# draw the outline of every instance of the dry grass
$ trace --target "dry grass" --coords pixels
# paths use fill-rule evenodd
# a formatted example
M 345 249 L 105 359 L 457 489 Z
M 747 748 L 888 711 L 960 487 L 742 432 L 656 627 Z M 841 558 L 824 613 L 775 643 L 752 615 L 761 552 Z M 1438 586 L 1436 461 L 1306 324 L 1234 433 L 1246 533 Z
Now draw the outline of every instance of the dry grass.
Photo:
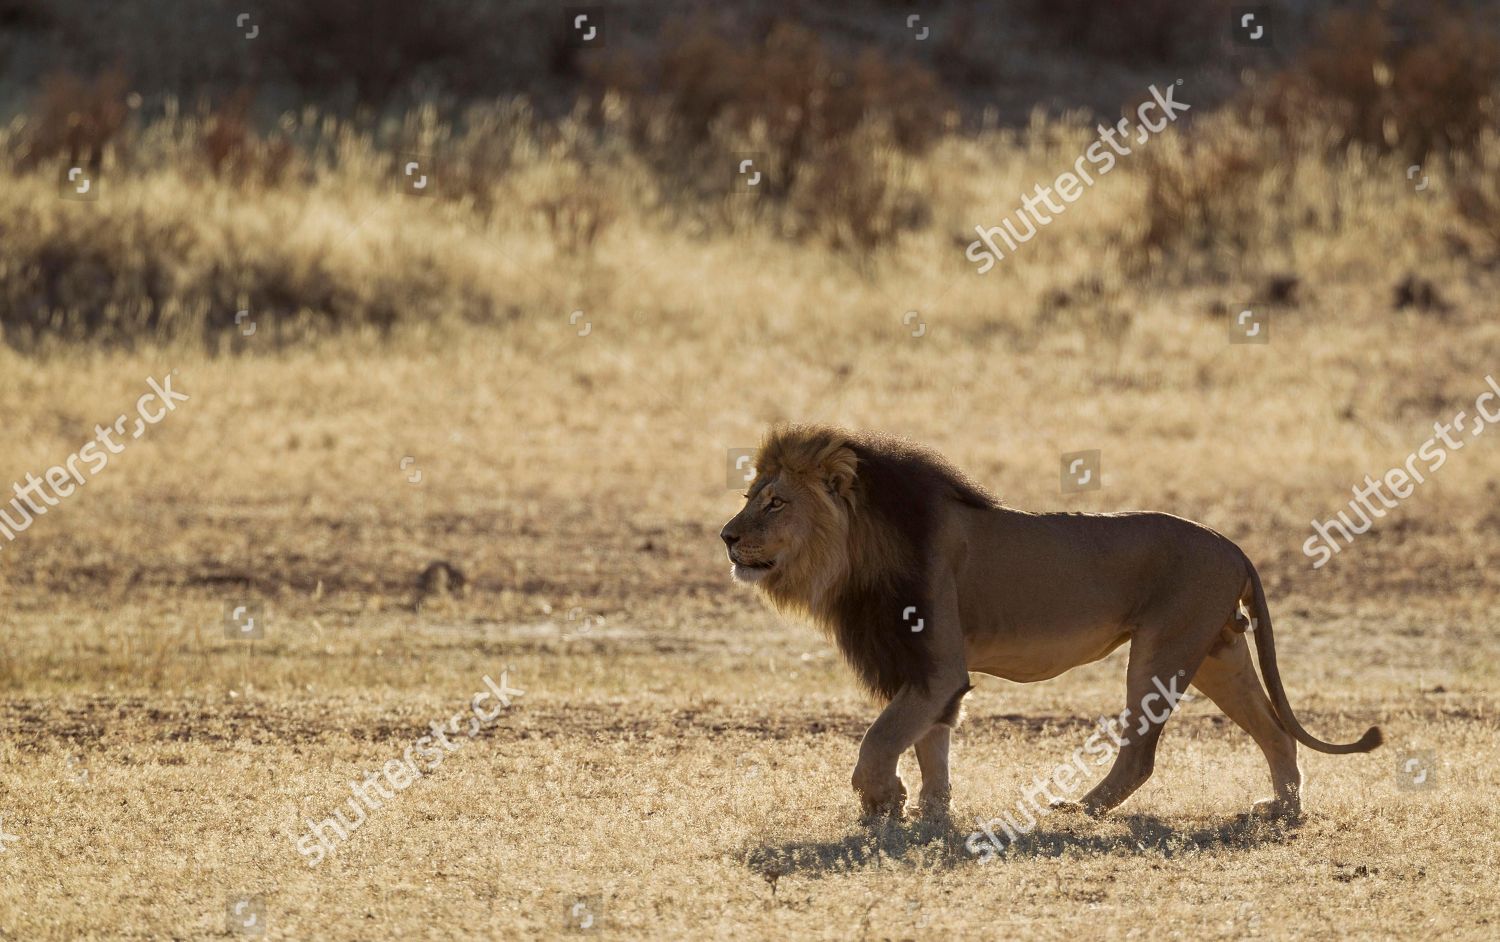
M 1405 143 L 1359 137 L 1327 115 L 1297 123 L 1249 106 L 1158 136 L 994 272 L 975 276 L 960 247 L 1082 154 L 1093 133 L 1080 118 L 1037 119 L 1030 128 L 903 139 L 895 102 L 919 73 L 894 70 L 861 79 L 857 121 L 818 111 L 802 131 L 730 101 L 681 101 L 693 82 L 656 75 L 545 121 L 520 99 L 451 112 L 429 105 L 377 127 L 308 108 L 261 127 L 244 97 L 115 120 L 107 84 L 55 92 L 94 109 L 103 197 L 91 204 L 56 197 L 69 122 L 31 117 L 0 130 L 1 483 L 59 464 L 169 370 L 190 400 L 13 543 L 0 543 L 0 805 L 0 939 L 227 938 L 226 904 L 241 893 L 265 897 L 270 938 L 554 938 L 575 896 L 602 897 L 598 934 L 614 938 L 1491 938 L 1500 912 L 1494 881 L 1500 677 L 1493 654 L 1500 468 L 1493 434 L 1471 440 L 1411 498 L 1318 572 L 1300 550 L 1312 519 L 1331 517 L 1362 478 L 1398 464 L 1498 374 L 1496 134 L 1482 128 L 1425 163 L 1431 186 L 1414 190 Z M 1082 745 L 1090 718 L 1121 707 L 1123 652 L 1042 685 L 981 680 L 956 741 L 954 824 L 860 829 L 847 775 L 872 715 L 825 641 L 729 586 L 717 529 L 736 509 L 725 457 L 783 418 L 878 428 L 931 443 L 1022 509 L 1169 509 L 1213 526 L 1244 545 L 1266 576 L 1289 693 L 1308 726 L 1335 739 L 1380 722 L 1390 745 L 1368 757 L 1303 756 L 1310 815 L 1300 828 L 1253 827 L 1237 817 L 1266 787 L 1254 744 L 1201 700 L 1169 724 L 1155 776 L 1117 815 L 1099 822 L 1052 816 L 1005 860 L 981 866 L 962 847 L 973 821 L 1013 806 L 1020 787 Z M 494 727 L 376 814 L 324 865 L 310 870 L 293 846 L 298 820 L 329 815 L 351 778 L 377 768 L 505 669 L 525 693 Z M 804 45 L 785 95 L 826 105 L 823 67 L 861 60 L 770 29 L 726 70 L 759 68 L 773 43 Z M 767 195 L 734 195 L 732 154 L 742 145 L 803 167 Z M 1060 496 L 1059 454 L 1101 448 L 1105 488 Z M 223 636 L 225 607 L 246 598 L 267 604 L 267 637 L 252 643 Z M 1232 313 L 1253 304 L 1273 317 L 1270 346 L 1228 344 Z M 404 195 L 401 163 L 410 152 L 437 157 L 433 196 Z M 1405 790 L 1399 766 L 1412 751 L 1433 754 L 1432 788 Z M 728 55 L 699 31 L 677 63 L 688 74 Z M 419 573 L 439 559 L 464 574 L 462 591 L 423 590 Z M 850 152 L 861 158 L 847 189 L 828 182 Z
M 230 896 L 264 895 L 273 938 L 560 936 L 573 896 L 603 896 L 602 928 L 613 937 L 942 937 L 997 921 L 1022 938 L 1156 932 L 1164 915 L 1196 937 L 1487 936 L 1500 907 L 1490 880 L 1498 674 L 1489 655 L 1496 593 L 1493 442 L 1475 441 L 1397 513 L 1316 574 L 1299 552 L 1309 518 L 1331 514 L 1362 474 L 1392 465 L 1472 393 L 1497 335 L 1462 296 L 1454 329 L 1411 315 L 1315 326 L 1287 317 L 1270 348 L 1225 346 L 1222 319 L 1181 313 L 1190 292 L 1138 303 L 1130 329 L 1109 344 L 1067 319 L 1028 338 L 930 315 L 923 339 L 854 309 L 820 306 L 819 262 L 789 252 L 738 259 L 685 243 L 676 261 L 782 273 L 775 286 L 746 275 L 727 302 L 755 317 L 631 321 L 632 305 L 682 278 L 676 264 L 643 260 L 614 307 L 590 310 L 591 335 L 521 323 L 448 342 L 358 336 L 215 359 L 195 347 L 5 359 L 0 409 L 19 417 L 2 462 L 13 479 L 57 461 L 135 398 L 145 378 L 174 367 L 191 401 L 0 555 L 7 605 L 0 617 L 3 827 L 21 838 L 1 856 L 0 926 L 17 938 L 222 935 Z M 1080 746 L 1087 719 L 1117 706 L 1124 664 L 1119 656 L 1040 686 L 983 681 L 958 740 L 955 829 L 859 830 L 846 781 L 859 734 L 871 715 L 824 641 L 729 588 L 715 534 L 737 501 L 725 485 L 725 448 L 752 444 L 766 422 L 791 415 L 888 428 L 933 441 L 1023 507 L 1170 508 L 1226 530 L 1256 556 L 1271 582 L 1285 674 L 1307 723 L 1333 737 L 1380 721 L 1392 745 L 1370 757 L 1307 756 L 1310 821 L 1289 833 L 1244 827 L 1234 817 L 1266 789 L 1252 742 L 1199 702 L 1171 724 L 1155 778 L 1111 821 L 1048 820 L 1012 860 L 979 867 L 961 847 L 975 817 L 998 815 L 1023 784 Z M 292 814 L 328 815 L 350 778 L 384 763 L 506 665 L 525 694 L 495 728 L 372 818 L 328 863 L 309 871 L 287 832 Z M 1088 445 L 1105 450 L 1106 490 L 1059 498 L 1056 455 Z M 221 636 L 225 604 L 248 595 L 269 601 L 269 636 L 253 645 Z M 418 572 L 436 558 L 465 572 L 471 592 L 414 606 Z M 1412 748 L 1437 754 L 1435 791 L 1402 791 L 1396 766 Z M 1308 312 L 1374 309 L 1386 292 L 1343 285 Z M 414 486 L 399 465 L 410 454 L 424 474 Z M 574 609 L 605 619 L 580 635 Z

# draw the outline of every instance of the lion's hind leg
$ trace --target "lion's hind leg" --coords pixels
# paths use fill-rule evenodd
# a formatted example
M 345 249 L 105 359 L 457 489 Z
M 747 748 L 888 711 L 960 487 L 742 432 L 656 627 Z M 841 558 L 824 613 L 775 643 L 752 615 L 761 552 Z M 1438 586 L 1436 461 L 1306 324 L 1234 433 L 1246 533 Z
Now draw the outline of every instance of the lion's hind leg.
M 1144 613 L 1130 637 L 1130 658 L 1125 669 L 1125 710 L 1119 718 L 1118 752 L 1108 774 L 1083 797 L 1083 810 L 1092 815 L 1102 814 L 1129 798 L 1149 778 L 1157 760 L 1157 742 L 1193 677 L 1220 637 L 1224 603 L 1213 603 L 1188 595 L 1178 595 L 1154 612 Z
M 1296 761 L 1296 741 L 1281 725 L 1253 666 L 1247 643 L 1241 638 L 1239 642 L 1218 648 L 1203 662 L 1191 684 L 1209 697 L 1231 720 L 1251 735 L 1262 750 L 1269 764 L 1275 798 L 1257 801 L 1254 811 L 1259 815 L 1272 818 L 1294 818 L 1300 815 L 1302 777 Z
M 1127 709 L 1121 717 L 1123 724 L 1118 735 L 1118 752 L 1108 774 L 1084 796 L 1081 802 L 1083 811 L 1094 816 L 1101 815 L 1122 803 L 1148 779 L 1153 771 L 1156 748 L 1166 721 L 1213 640 L 1199 637 L 1177 638 L 1159 630 L 1137 631 L 1131 642 L 1127 671 Z M 1172 623 L 1180 620 L 1172 618 L 1158 623 Z

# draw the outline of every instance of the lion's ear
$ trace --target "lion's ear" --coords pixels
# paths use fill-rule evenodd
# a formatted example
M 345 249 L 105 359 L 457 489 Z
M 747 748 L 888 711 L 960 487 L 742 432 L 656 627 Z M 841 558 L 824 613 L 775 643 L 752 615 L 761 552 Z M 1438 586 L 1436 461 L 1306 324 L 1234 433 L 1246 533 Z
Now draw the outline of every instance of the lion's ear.
M 845 446 L 840 446 L 827 454 L 821 464 L 823 480 L 830 493 L 837 497 L 846 498 L 850 495 L 856 475 L 858 461 L 854 451 Z

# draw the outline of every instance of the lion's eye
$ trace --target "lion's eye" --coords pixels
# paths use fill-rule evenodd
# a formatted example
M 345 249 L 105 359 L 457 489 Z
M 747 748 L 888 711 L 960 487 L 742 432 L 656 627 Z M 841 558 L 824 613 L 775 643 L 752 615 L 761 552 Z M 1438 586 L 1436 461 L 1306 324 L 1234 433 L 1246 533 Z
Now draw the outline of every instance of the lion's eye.
M 768 504 L 768 510 L 773 511 L 778 510 L 785 505 L 786 502 L 782 499 L 778 497 L 773 497 Z

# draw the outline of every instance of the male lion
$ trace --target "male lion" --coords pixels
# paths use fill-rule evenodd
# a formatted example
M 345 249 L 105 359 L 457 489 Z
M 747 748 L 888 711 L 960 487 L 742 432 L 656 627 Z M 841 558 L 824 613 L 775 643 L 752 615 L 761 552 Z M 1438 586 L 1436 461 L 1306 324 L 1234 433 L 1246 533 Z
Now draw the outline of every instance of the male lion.
M 864 685 L 886 705 L 862 741 L 852 781 L 867 815 L 902 812 L 907 792 L 896 771 L 899 754 L 914 746 L 922 777 L 919 805 L 925 815 L 944 815 L 949 801 L 948 746 L 972 670 L 1024 683 L 1049 679 L 1131 642 L 1126 680 L 1127 706 L 1135 712 L 1167 681 L 1188 680 L 1256 740 L 1268 760 L 1275 797 L 1256 803 L 1256 812 L 1267 817 L 1298 817 L 1302 777 L 1296 761 L 1296 741 L 1324 753 L 1369 752 L 1383 741 L 1373 726 L 1355 744 L 1330 744 L 1314 738 L 1295 719 L 1279 677 L 1265 596 L 1256 569 L 1235 543 L 1205 527 L 1165 513 L 1029 513 L 1008 509 L 940 456 L 904 441 L 821 426 L 775 427 L 759 451 L 745 506 L 721 531 L 736 579 L 757 585 L 779 609 L 809 616 L 829 633 Z M 1081 809 L 1097 816 L 1119 805 L 1150 776 L 1162 722 L 1125 741 L 1106 777 L 1082 798 Z M 1247 605 L 1266 688 L 1258 681 L 1237 616 Z

